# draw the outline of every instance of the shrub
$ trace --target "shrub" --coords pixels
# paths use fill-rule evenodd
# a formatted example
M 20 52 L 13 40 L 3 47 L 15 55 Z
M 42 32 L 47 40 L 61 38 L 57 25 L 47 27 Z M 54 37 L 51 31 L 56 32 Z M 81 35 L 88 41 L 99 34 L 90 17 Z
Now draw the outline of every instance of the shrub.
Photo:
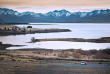
M 31 39 L 32 44 L 33 43 L 35 42 L 35 38 L 33 36 Z
M 57 57 L 66 58 L 70 55 L 69 54 L 68 52 L 63 52 L 63 51 L 57 55 L 59 56 Z
M 74 58 L 81 58 L 81 54 L 79 53 L 73 53 Z

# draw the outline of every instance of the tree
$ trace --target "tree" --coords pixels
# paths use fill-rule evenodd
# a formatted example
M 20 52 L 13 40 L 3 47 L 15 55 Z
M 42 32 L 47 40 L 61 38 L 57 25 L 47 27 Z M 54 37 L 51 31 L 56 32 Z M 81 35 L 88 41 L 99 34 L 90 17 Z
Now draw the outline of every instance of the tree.
M 22 32 L 26 32 L 26 29 L 24 27 Z
M 28 26 L 27 28 L 32 28 L 32 26 Z
M 8 29 L 7 27 L 7 31 L 10 31 L 9 27 Z
M 31 39 L 32 44 L 33 43 L 35 42 L 35 38 L 33 36 Z
M 2 45 L 2 42 L 0 42 L 0 45 Z
M 4 27 L 4 31 L 6 31 L 6 29 L 8 28 Z

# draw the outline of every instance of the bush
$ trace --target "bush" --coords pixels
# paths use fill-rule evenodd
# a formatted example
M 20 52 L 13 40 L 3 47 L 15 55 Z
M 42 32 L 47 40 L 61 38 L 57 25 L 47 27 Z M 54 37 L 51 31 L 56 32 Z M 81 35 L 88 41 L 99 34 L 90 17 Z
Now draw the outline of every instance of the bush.
M 103 51 L 98 51 L 94 56 L 95 59 L 110 59 L 110 55 L 107 54 L 102 52 Z
M 73 53 L 73 57 L 76 58 L 81 58 L 81 54 L 79 53 Z
M 67 52 L 62 51 L 62 52 L 58 54 L 58 57 L 65 58 L 67 58 L 69 55 L 69 53 Z
M 33 43 L 35 42 L 35 38 L 33 36 L 31 39 L 32 44 Z

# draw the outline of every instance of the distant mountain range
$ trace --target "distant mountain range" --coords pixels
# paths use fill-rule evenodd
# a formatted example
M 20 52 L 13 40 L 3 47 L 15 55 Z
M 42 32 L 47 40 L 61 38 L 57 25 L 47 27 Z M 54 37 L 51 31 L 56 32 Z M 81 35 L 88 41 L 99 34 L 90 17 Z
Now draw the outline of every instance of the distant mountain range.
M 43 14 L 44 13 L 40 13 L 28 12 L 30 11 L 26 12 L 20 13 L 14 10 L 5 8 L 0 8 L 0 23 L 110 23 L 110 9 L 102 10 L 96 10 L 89 12 L 70 12 L 66 10 L 59 10 L 59 11 L 57 10 Z

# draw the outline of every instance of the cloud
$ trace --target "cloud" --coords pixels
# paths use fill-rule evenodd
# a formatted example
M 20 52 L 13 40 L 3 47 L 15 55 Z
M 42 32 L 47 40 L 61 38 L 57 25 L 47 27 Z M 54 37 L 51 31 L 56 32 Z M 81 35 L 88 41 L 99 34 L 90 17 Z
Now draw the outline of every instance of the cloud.
M 43 9 L 43 10 L 48 11 L 46 10 L 61 9 L 65 9 L 63 8 L 70 9 L 77 9 L 77 10 L 81 9 L 85 9 L 100 8 L 110 8 L 110 0 L 0 0 L 0 7 L 5 8 L 9 8 L 19 10 L 23 10 L 21 11 L 26 10 L 31 10 L 29 9 L 36 11 L 36 9 L 40 11 Z
M 110 5 L 110 0 L 0 0 L 0 7 L 1 5 L 10 6 L 15 6 L 19 5 L 26 6 L 91 6 L 89 5 L 93 6 L 92 5 L 98 6 L 99 4 L 99 6 L 103 5 L 101 6 L 106 5 Z

